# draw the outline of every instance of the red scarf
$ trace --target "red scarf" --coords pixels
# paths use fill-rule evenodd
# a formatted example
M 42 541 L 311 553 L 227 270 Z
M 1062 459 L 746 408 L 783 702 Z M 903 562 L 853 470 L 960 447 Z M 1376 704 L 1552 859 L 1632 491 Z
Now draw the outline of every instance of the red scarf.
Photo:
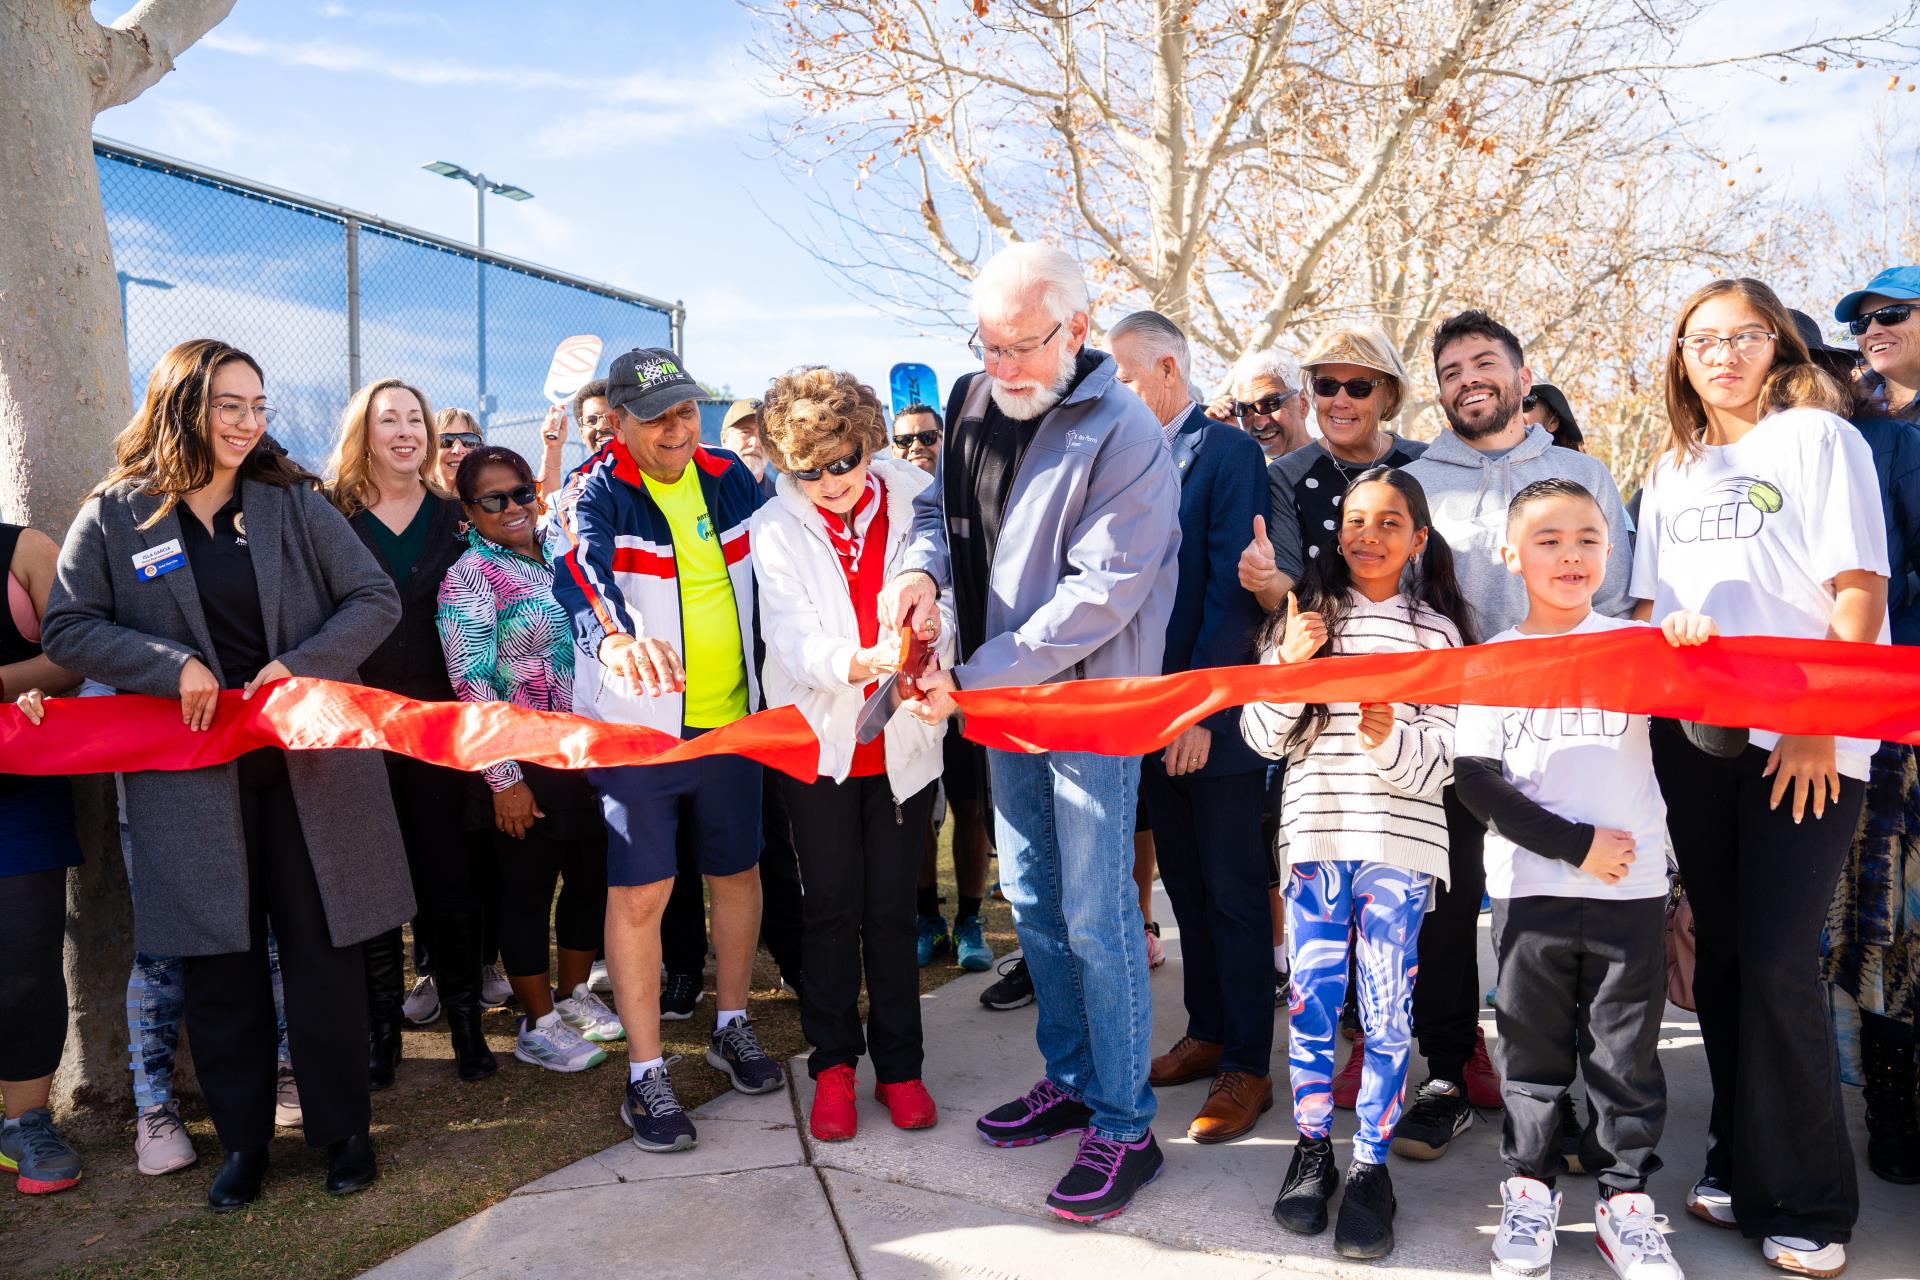
M 877 644 L 879 633 L 877 598 L 885 580 L 885 560 L 888 531 L 884 486 L 869 470 L 866 486 L 852 510 L 844 516 L 819 510 L 842 568 L 856 616 L 860 644 L 864 647 Z M 856 746 L 849 777 L 882 776 L 886 770 L 883 736 Z M 863 697 L 872 695 L 878 682 L 871 682 L 863 691 Z

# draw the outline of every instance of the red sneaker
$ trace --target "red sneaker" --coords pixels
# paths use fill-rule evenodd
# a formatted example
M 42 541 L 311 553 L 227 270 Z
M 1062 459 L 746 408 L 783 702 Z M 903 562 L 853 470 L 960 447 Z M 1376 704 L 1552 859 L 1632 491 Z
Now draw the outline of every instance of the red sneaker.
M 856 1135 L 858 1126 L 855 1071 L 851 1066 L 842 1065 L 829 1068 L 817 1077 L 809 1121 L 810 1133 L 818 1140 L 832 1142 L 849 1140 Z
M 1465 1091 L 1470 1105 L 1482 1109 L 1499 1109 L 1503 1107 L 1501 1077 L 1491 1060 L 1486 1044 L 1484 1027 L 1476 1027 L 1475 1048 L 1463 1071 Z
M 1334 1106 L 1344 1109 L 1353 1110 L 1361 1084 L 1365 1053 L 1365 1043 L 1363 1035 L 1352 1038 L 1350 1053 L 1344 1065 L 1331 1082 L 1331 1092 Z
M 877 1082 L 874 1096 L 888 1107 L 893 1124 L 897 1127 L 910 1130 L 932 1128 L 937 1122 L 937 1108 L 921 1079 L 895 1083 Z

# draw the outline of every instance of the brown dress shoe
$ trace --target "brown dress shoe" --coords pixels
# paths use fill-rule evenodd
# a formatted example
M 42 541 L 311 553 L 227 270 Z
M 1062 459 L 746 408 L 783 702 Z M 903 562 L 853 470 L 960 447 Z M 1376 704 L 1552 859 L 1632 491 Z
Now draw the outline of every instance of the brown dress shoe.
M 1184 1035 L 1167 1053 L 1154 1058 L 1150 1065 L 1149 1085 L 1153 1087 L 1170 1087 L 1209 1077 L 1217 1073 L 1222 1051 L 1220 1044 L 1198 1040 Z
M 1239 1138 L 1251 1132 L 1259 1116 L 1273 1107 L 1272 1081 L 1269 1076 L 1255 1077 L 1244 1072 L 1228 1071 L 1216 1076 L 1205 1103 L 1189 1127 L 1188 1136 L 1198 1144 L 1222 1143 Z

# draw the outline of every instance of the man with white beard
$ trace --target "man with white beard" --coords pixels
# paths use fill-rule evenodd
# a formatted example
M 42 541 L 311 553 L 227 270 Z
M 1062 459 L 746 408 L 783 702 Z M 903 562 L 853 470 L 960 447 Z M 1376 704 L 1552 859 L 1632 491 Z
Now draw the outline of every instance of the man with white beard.
M 1023 242 L 996 253 L 974 281 L 975 351 L 985 368 L 954 387 L 935 482 L 916 501 L 914 541 L 878 604 L 883 621 L 920 628 L 933 617 L 939 592 L 951 592 L 959 626 L 959 664 L 919 683 L 926 696 L 906 709 L 935 724 L 956 710 L 951 691 L 1085 678 L 1159 675 L 1177 577 L 1179 481 L 1154 414 L 1117 380 L 1113 358 L 1085 348 L 1090 323 L 1085 282 L 1074 259 L 1054 248 Z M 1075 752 L 1022 753 L 988 750 L 1003 894 L 1010 903 L 1038 1003 L 1036 1035 L 1047 1073 L 1027 1094 L 982 1116 L 976 1128 L 994 1146 L 1023 1146 L 1069 1132 L 1081 1134 L 1078 1155 L 1046 1201 L 1055 1215 L 1084 1222 L 1112 1217 L 1161 1169 L 1162 1157 L 1150 1131 L 1156 1105 L 1148 1083 L 1151 1013 L 1145 934 L 1131 871 L 1140 759 Z

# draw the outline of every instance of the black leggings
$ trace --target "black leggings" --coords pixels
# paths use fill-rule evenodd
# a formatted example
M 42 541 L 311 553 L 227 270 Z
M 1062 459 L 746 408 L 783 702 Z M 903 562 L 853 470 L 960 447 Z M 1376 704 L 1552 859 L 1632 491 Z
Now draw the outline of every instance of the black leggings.
M 61 1060 L 67 1024 L 68 995 L 63 967 L 63 944 L 66 915 L 66 867 L 0 877 L 0 961 L 0 1051 L 0 1080 L 21 1082 L 39 1079 L 54 1072 Z
M 523 765 L 525 779 L 546 817 L 535 822 L 523 840 L 495 832 L 500 889 L 499 945 L 506 975 L 517 978 L 548 974 L 550 965 L 549 936 L 564 950 L 598 952 L 602 945 L 607 895 L 607 849 L 605 824 L 588 790 L 547 770 Z M 556 878 L 561 884 L 557 907 L 555 901 Z

